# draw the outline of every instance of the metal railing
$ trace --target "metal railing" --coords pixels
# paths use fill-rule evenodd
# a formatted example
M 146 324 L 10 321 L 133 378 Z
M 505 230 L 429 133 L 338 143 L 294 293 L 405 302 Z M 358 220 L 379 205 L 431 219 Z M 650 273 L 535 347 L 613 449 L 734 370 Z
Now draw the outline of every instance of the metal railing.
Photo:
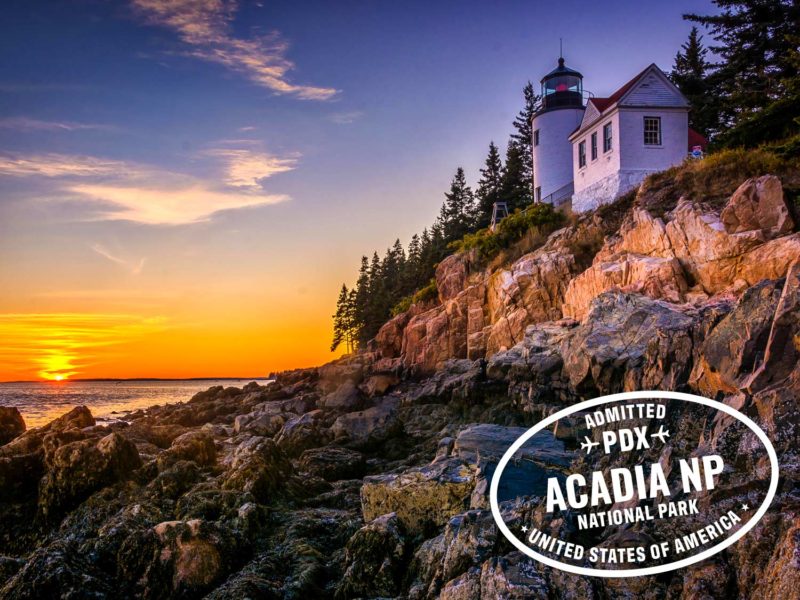
M 574 182 L 570 182 L 540 200 L 534 200 L 534 204 L 547 203 L 554 205 L 559 201 L 571 196 L 574 192 Z

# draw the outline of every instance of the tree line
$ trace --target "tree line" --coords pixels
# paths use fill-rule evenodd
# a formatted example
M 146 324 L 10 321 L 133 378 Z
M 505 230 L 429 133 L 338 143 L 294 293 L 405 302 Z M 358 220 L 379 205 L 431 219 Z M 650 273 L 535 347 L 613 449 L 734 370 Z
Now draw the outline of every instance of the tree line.
M 703 27 L 713 40 L 713 44 L 705 48 L 698 26 L 693 27 L 687 41 L 677 53 L 670 77 L 691 103 L 690 126 L 710 139 L 716 147 L 754 147 L 767 143 L 781 142 L 783 152 L 798 152 L 800 148 L 797 137 L 800 132 L 800 81 L 797 76 L 800 65 L 800 4 L 795 0 L 713 0 L 720 12 L 714 15 L 685 14 L 684 19 Z
M 333 317 L 334 332 L 331 351 L 343 344 L 348 352 L 363 346 L 392 315 L 393 310 L 407 307 L 416 292 L 416 300 L 430 299 L 433 293 L 431 282 L 437 264 L 450 253 L 449 246 L 466 235 L 487 227 L 491 220 L 494 202 L 505 201 L 510 212 L 528 205 L 533 201 L 533 177 L 531 121 L 539 98 L 529 81 L 523 89 L 524 104 L 513 122 L 514 131 L 508 140 L 504 160 L 497 145 L 492 140 L 475 191 L 467 183 L 463 167 L 457 167 L 436 219 L 431 226 L 412 237 L 405 249 L 398 239 L 381 257 L 375 251 L 370 258 L 362 255 L 357 282 L 351 290 L 342 285 Z
M 720 10 L 716 15 L 685 14 L 683 18 L 704 28 L 715 42 L 707 48 L 696 25 L 677 53 L 669 76 L 691 103 L 690 126 L 710 139 L 713 147 L 754 147 L 770 142 L 777 152 L 800 154 L 800 51 L 800 4 L 795 0 L 713 0 Z M 406 308 L 411 302 L 435 298 L 436 290 L 431 281 L 437 264 L 450 252 L 450 244 L 489 225 L 494 202 L 505 201 L 510 212 L 532 203 L 533 181 L 531 121 L 539 98 L 530 82 L 523 89 L 524 104 L 513 123 L 514 131 L 507 143 L 504 161 L 497 146 L 492 141 L 475 191 L 467 185 L 464 170 L 459 167 L 456 171 L 437 218 L 431 226 L 412 238 L 405 250 L 398 239 L 382 256 L 362 257 L 357 282 L 352 289 L 342 286 L 336 306 L 332 351 L 344 344 L 348 352 L 363 347 L 395 311 Z

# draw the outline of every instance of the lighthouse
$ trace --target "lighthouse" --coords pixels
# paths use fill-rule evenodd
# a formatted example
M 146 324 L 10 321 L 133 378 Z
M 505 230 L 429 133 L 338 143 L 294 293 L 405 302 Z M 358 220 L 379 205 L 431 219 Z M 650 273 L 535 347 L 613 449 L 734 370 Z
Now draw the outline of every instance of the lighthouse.
M 545 202 L 558 206 L 570 200 L 573 193 L 573 150 L 569 137 L 581 124 L 585 108 L 583 102 L 583 77 L 581 73 L 566 66 L 561 56 L 558 60 L 558 66 L 541 79 L 541 105 L 532 120 L 534 189 L 534 198 L 536 202 Z

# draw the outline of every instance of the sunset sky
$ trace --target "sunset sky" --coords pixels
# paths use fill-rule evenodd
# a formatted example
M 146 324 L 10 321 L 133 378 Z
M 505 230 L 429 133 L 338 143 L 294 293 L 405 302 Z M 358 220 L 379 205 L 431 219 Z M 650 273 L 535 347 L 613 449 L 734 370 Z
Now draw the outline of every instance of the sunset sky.
M 0 25 L 0 381 L 41 378 L 255 376 L 281 369 L 319 364 L 330 359 L 331 315 L 341 282 L 353 283 L 360 256 L 409 237 L 433 221 L 457 165 L 464 167 L 473 186 L 491 139 L 504 148 L 527 79 L 537 80 L 555 66 L 561 36 L 568 65 L 583 72 L 585 88 L 602 97 L 653 61 L 667 70 L 690 28 L 680 13 L 711 11 L 709 0 L 679 0 L 675 2 L 479 1 L 469 2 L 309 1 L 134 0 L 130 2 L 13 0 L 3 3 Z

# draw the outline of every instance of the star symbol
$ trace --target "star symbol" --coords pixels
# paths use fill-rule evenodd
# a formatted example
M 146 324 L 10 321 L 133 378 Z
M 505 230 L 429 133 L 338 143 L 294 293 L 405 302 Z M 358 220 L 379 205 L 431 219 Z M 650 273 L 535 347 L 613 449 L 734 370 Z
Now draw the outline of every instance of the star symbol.
M 526 533 L 528 530 L 527 526 L 522 526 L 521 530 L 522 530 L 523 533 Z
M 746 504 L 742 504 L 742 511 L 747 511 L 749 510 L 749 506 Z

